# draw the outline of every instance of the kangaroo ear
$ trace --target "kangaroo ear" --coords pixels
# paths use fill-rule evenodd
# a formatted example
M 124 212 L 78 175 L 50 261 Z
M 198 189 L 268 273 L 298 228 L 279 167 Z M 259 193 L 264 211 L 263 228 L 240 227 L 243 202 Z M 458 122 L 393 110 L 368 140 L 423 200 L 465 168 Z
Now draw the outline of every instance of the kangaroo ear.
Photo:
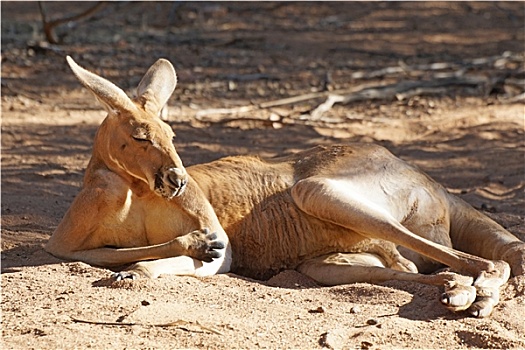
M 66 59 L 72 70 L 81 83 L 91 91 L 92 91 L 108 112 L 113 111 L 125 110 L 126 111 L 133 111 L 137 109 L 135 105 L 123 90 L 107 80 L 93 73 L 88 71 L 81 67 L 68 55 Z
M 177 82 L 177 78 L 175 70 L 170 62 L 165 59 L 159 59 L 150 67 L 140 82 L 137 89 L 138 96 L 137 100 L 143 107 L 147 111 L 158 116 L 175 89 Z

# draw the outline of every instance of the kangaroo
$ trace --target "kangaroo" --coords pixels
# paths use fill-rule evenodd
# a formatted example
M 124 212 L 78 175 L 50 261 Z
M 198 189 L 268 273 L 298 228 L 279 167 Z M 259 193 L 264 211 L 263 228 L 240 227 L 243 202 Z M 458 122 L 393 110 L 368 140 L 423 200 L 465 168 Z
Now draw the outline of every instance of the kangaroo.
M 499 289 L 511 275 L 525 275 L 525 243 L 445 189 L 421 171 L 396 157 L 378 145 L 354 143 L 314 148 L 293 155 L 265 160 L 253 155 L 230 157 L 185 168 L 175 149 L 173 129 L 158 117 L 175 89 L 177 81 L 175 70 L 169 61 L 160 59 L 150 67 L 138 85 L 136 97 L 131 98 L 111 82 L 79 66 L 68 55 L 67 62 L 80 82 L 96 96 L 108 113 L 96 134 L 91 158 L 86 169 L 82 188 L 44 248 L 51 254 L 65 260 L 76 260 L 115 270 L 114 278 L 156 277 L 162 274 L 206 276 L 229 271 L 262 280 L 284 269 L 295 269 L 325 286 L 361 282 L 379 283 L 389 280 L 403 280 L 445 287 L 440 302 L 452 311 L 466 310 L 475 317 L 488 317 L 499 300 Z M 430 274 L 443 266 L 449 266 L 454 272 Z

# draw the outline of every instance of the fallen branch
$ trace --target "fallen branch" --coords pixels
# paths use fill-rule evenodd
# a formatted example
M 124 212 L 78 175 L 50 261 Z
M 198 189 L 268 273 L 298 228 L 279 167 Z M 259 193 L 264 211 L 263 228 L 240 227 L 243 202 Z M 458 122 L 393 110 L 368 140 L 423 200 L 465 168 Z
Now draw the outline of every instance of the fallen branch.
M 392 99 L 403 100 L 416 95 L 433 94 L 440 94 L 446 92 L 446 88 L 450 86 L 470 86 L 477 87 L 495 83 L 485 76 L 454 76 L 454 75 L 432 80 L 414 81 L 404 81 L 394 84 L 382 86 L 369 86 L 362 88 L 336 92 L 322 92 L 310 93 L 256 104 L 227 108 L 217 108 L 201 110 L 196 113 L 196 118 L 201 121 L 208 121 L 207 116 L 212 115 L 229 115 L 250 112 L 257 110 L 264 109 L 322 98 L 327 99 L 307 115 L 302 115 L 300 119 L 306 119 L 319 120 L 323 114 L 333 107 L 336 103 L 345 104 L 368 100 L 381 100 Z M 228 122 L 235 119 L 228 118 Z
M 369 72 L 367 71 L 358 71 L 351 74 L 351 79 L 362 79 L 381 78 L 387 75 L 406 73 L 426 73 L 430 71 L 455 70 L 456 71 L 462 70 L 464 71 L 470 68 L 485 66 L 496 66 L 498 68 L 509 62 L 522 62 L 523 60 L 520 56 L 511 52 L 504 52 L 502 55 L 483 57 L 465 60 L 461 62 L 437 62 L 428 64 L 410 65 L 405 64 L 403 61 L 399 61 L 397 66 L 388 67 Z
M 104 7 L 106 4 L 105 2 L 101 1 L 84 11 L 78 14 L 69 17 L 61 18 L 50 21 L 48 21 L 47 17 L 42 1 L 39 1 L 38 4 L 42 19 L 44 33 L 47 41 L 52 44 L 60 44 L 62 40 L 58 38 L 55 32 L 55 28 L 63 24 L 78 21 L 88 17 L 95 13 Z
M 445 94 L 450 86 L 465 86 L 480 89 L 484 94 L 488 94 L 496 85 L 505 81 L 508 86 L 519 92 L 523 90 L 523 79 L 508 78 L 511 72 L 504 69 L 508 63 L 518 63 L 523 62 L 523 56 L 507 52 L 501 55 L 467 60 L 463 62 L 441 62 L 409 66 L 401 62 L 395 67 L 389 67 L 368 73 L 357 72 L 352 75 L 353 78 L 361 78 L 380 77 L 384 75 L 403 72 L 408 73 L 416 71 L 423 73 L 432 72 L 432 78 L 424 80 L 418 80 L 402 81 L 394 84 L 374 86 L 369 83 L 350 89 L 329 92 L 325 91 L 304 94 L 266 102 L 228 108 L 215 108 L 196 111 L 196 118 L 201 121 L 216 121 L 215 118 L 205 118 L 211 115 L 232 115 L 246 113 L 264 109 L 324 98 L 325 100 L 309 112 L 301 115 L 299 119 L 318 121 L 322 118 L 324 114 L 336 104 L 342 104 L 370 100 L 405 100 L 413 96 Z M 498 74 L 478 75 L 466 75 L 468 68 L 484 66 L 494 67 Z M 230 118 L 222 118 L 219 122 L 229 122 L 244 118 Z M 505 101 L 520 101 L 524 98 L 520 95 Z M 252 118 L 257 120 L 269 121 L 265 118 Z
M 98 325 L 119 326 L 139 326 L 162 327 L 178 327 L 182 329 L 188 331 L 192 331 L 189 329 L 182 326 L 189 325 L 193 325 L 197 326 L 203 330 L 220 335 L 224 335 L 223 333 L 213 328 L 205 326 L 198 322 L 199 321 L 194 322 L 183 320 L 178 320 L 171 322 L 165 323 L 153 324 L 133 322 L 124 322 L 102 321 L 97 321 L 89 320 L 73 317 L 71 316 L 72 321 L 79 323 L 94 324 Z
M 223 76 L 218 76 L 219 79 L 225 79 L 229 81 L 246 82 L 260 80 L 280 80 L 275 76 L 263 73 L 254 73 L 252 74 L 230 74 Z
M 94 324 L 99 325 L 120 326 L 131 326 L 140 325 L 139 323 L 131 322 L 103 321 L 95 321 L 83 319 L 78 318 L 71 316 L 71 320 L 78 323 Z
M 507 103 L 525 102 L 525 93 L 521 93 L 520 95 L 514 96 L 514 97 L 502 100 L 502 102 Z
M 367 88 L 357 92 L 345 95 L 331 94 L 328 96 L 327 100 L 311 111 L 309 115 L 309 120 L 319 120 L 335 103 L 345 104 L 367 100 L 381 100 L 394 99 L 403 100 L 409 97 L 425 94 L 442 93 L 446 91 L 446 87 L 453 86 L 476 86 L 485 85 L 490 82 L 489 79 L 483 76 L 462 76 L 458 77 L 453 77 L 424 81 L 405 81 L 380 87 Z
M 228 108 L 213 108 L 209 109 L 201 110 L 196 113 L 196 118 L 199 120 L 204 121 L 202 117 L 210 115 L 231 114 L 235 114 L 249 112 L 260 108 L 259 107 L 258 105 L 245 105 L 247 106 L 243 106 Z
M 204 121 L 203 117 L 210 115 L 231 114 L 235 114 L 249 112 L 260 109 L 265 109 L 275 107 L 302 102 L 327 96 L 330 93 L 326 92 L 319 92 L 315 93 L 310 93 L 276 100 L 255 104 L 235 107 L 229 108 L 216 108 L 201 110 L 196 113 L 196 118 L 202 121 Z

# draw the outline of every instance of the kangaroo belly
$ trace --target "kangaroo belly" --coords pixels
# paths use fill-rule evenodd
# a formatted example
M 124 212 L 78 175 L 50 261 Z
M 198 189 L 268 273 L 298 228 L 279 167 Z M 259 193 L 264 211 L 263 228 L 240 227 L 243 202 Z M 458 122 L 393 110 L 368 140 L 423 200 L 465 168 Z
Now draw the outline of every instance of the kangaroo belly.
M 229 236 L 233 252 L 233 258 L 232 271 L 248 277 L 260 279 L 266 279 L 284 269 L 294 268 L 301 262 L 306 259 L 334 252 L 350 252 L 365 238 L 336 224 L 320 220 L 301 211 L 293 201 L 288 193 L 279 193 L 253 207 L 251 211 L 239 220 L 226 226 L 225 229 Z

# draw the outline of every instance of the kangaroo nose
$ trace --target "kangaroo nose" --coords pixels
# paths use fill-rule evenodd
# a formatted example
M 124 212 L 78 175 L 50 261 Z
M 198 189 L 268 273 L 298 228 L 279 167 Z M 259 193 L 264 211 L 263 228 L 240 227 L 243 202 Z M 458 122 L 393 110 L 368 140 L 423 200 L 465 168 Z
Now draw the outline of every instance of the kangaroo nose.
M 187 177 L 186 172 L 178 168 L 170 168 L 168 169 L 167 170 L 167 180 L 176 188 L 180 188 L 185 185 L 186 185 L 187 181 Z
M 169 167 L 168 171 L 173 173 L 179 176 L 181 176 L 185 174 L 186 173 L 182 170 L 178 168 L 174 167 L 170 168 Z

